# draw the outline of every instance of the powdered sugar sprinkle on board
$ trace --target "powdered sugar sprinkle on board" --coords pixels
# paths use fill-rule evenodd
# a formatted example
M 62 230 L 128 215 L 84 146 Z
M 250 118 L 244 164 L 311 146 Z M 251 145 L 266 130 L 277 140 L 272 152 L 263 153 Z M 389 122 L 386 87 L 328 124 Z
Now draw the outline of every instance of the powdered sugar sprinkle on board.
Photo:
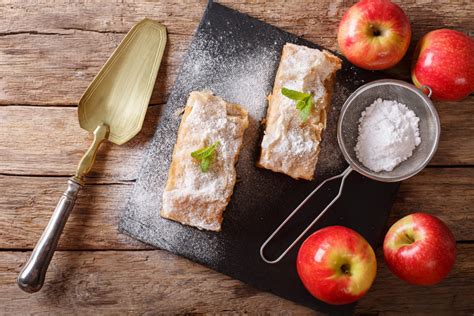
M 266 97 L 271 91 L 282 48 L 286 41 L 305 45 L 290 34 L 268 30 L 252 29 L 253 23 L 244 27 L 253 31 L 251 36 L 240 36 L 242 27 L 239 23 L 215 26 L 204 21 L 191 43 L 168 101 L 157 124 L 157 128 L 143 164 L 139 178 L 130 197 L 129 203 L 120 223 L 120 229 L 146 242 L 193 259 L 217 269 L 222 262 L 226 262 L 226 269 L 230 269 L 228 258 L 229 254 L 250 251 L 242 242 L 239 230 L 248 238 L 258 239 L 267 234 L 269 216 L 275 218 L 292 210 L 291 206 L 297 203 L 320 181 L 343 170 L 345 163 L 338 146 L 336 136 L 336 123 L 342 103 L 349 94 L 352 83 L 343 81 L 337 82 L 333 97 L 333 103 L 328 112 L 327 128 L 324 134 L 316 172 L 316 182 L 296 181 L 289 177 L 256 167 L 263 131 L 261 121 L 265 118 L 267 106 Z M 222 231 L 217 233 L 202 231 L 161 218 L 159 214 L 161 207 L 163 190 L 167 177 L 182 111 L 191 91 L 208 89 L 228 102 L 241 104 L 249 112 L 249 126 L 244 135 L 242 148 L 236 168 L 238 180 L 230 203 L 225 211 Z M 238 243 L 233 239 L 240 235 Z M 350 77 L 355 77 L 351 70 Z M 291 207 L 281 207 L 287 204 Z

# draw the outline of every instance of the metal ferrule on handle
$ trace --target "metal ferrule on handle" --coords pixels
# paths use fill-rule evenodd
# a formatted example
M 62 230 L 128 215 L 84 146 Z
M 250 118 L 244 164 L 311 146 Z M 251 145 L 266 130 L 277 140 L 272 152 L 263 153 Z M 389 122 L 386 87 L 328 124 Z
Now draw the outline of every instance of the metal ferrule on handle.
M 20 288 L 27 292 L 37 292 L 42 288 L 47 270 L 56 248 L 64 227 L 71 212 L 74 206 L 78 193 L 83 185 L 72 178 L 68 180 L 68 185 L 66 190 L 61 197 L 45 230 L 36 245 L 29 259 L 18 276 L 17 282 Z
M 66 190 L 61 197 L 45 230 L 36 245 L 29 259 L 21 271 L 17 279 L 17 283 L 22 290 L 31 293 L 39 291 L 42 287 L 45 279 L 45 275 L 58 243 L 64 227 L 70 214 L 73 209 L 78 193 L 84 184 L 83 180 L 85 176 L 91 169 L 95 159 L 100 144 L 108 137 L 109 131 L 108 125 L 101 123 L 94 131 L 94 139 L 91 145 L 82 158 L 77 168 L 75 175 L 68 180 L 68 185 Z
M 341 196 L 346 178 L 353 169 L 349 167 L 340 174 L 332 177 L 325 180 L 312 191 L 298 206 L 279 226 L 267 239 L 262 245 L 260 249 L 260 256 L 266 263 L 273 264 L 277 263 L 282 260 L 285 255 L 300 241 L 303 237 L 319 220 L 339 198 Z M 317 191 L 327 183 L 338 178 L 342 178 L 339 188 L 338 194 L 334 198 L 306 228 L 290 245 L 279 257 L 273 260 L 270 260 L 265 257 L 264 252 L 265 248 L 268 244 L 274 237 L 286 224 L 290 220 L 309 200 Z

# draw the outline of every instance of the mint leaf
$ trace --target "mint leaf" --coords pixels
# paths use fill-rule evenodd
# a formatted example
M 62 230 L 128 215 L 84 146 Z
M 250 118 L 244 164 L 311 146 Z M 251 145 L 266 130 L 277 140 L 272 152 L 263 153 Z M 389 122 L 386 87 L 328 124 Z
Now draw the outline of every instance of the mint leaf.
M 197 159 L 200 160 L 204 158 L 209 157 L 213 154 L 217 147 L 221 143 L 218 141 L 216 142 L 210 146 L 205 147 L 195 151 L 191 153 L 191 155 L 192 157 Z
M 283 95 L 295 101 L 296 101 L 296 107 L 298 111 L 299 109 L 299 114 L 302 121 L 305 122 L 309 117 L 311 113 L 312 105 L 312 95 L 309 93 L 305 93 L 285 88 L 282 88 L 281 91 L 282 95 Z
M 207 172 L 209 168 L 211 161 L 211 160 L 208 156 L 207 158 L 203 158 L 200 163 L 200 167 L 202 172 Z
M 304 107 L 299 112 L 301 120 L 304 122 L 308 119 L 311 113 L 312 105 L 312 98 L 308 98 L 305 103 Z
M 306 100 L 299 100 L 296 105 L 296 108 L 299 110 L 303 110 L 306 106 L 307 103 Z
M 305 99 L 311 96 L 310 94 L 306 93 L 304 93 L 289 89 L 285 88 L 282 88 L 281 91 L 282 94 L 287 97 L 295 101 L 297 101 Z
M 205 147 L 195 151 L 191 153 L 191 157 L 192 157 L 200 161 L 200 167 L 202 172 L 207 172 L 212 161 L 214 157 L 214 154 L 217 148 L 220 144 L 219 140 L 210 146 Z

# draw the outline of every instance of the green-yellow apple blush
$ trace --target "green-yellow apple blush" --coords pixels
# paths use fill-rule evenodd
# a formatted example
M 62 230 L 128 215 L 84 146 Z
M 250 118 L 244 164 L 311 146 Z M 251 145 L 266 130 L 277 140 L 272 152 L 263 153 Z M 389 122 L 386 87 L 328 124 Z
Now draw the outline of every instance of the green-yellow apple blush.
M 374 251 L 365 239 L 359 234 L 353 230 L 342 226 L 329 226 L 314 233 L 305 240 L 300 249 L 297 258 L 297 271 L 306 289 L 314 296 L 320 300 L 330 304 L 340 305 L 354 302 L 363 296 L 371 286 L 375 277 L 377 266 Z
M 431 285 L 439 282 L 445 278 L 454 265 L 456 254 L 456 243 L 453 235 L 447 226 L 439 219 L 431 215 L 423 213 L 414 213 L 403 218 L 396 222 L 389 230 L 385 238 L 383 247 L 385 260 L 389 269 L 400 278 L 412 284 L 423 285 Z
M 393 66 L 399 62 L 403 57 L 408 49 L 411 37 L 411 29 L 409 19 L 400 7 L 388 0 L 362 0 L 350 8 L 344 15 L 339 25 L 337 38 L 339 46 L 343 53 L 350 62 L 362 68 L 373 70 L 382 70 Z

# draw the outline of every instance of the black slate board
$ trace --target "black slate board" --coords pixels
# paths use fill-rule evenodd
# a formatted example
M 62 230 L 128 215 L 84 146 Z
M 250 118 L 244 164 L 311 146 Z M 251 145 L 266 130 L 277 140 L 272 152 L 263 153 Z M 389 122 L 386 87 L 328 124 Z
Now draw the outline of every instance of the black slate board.
M 314 299 L 304 288 L 297 275 L 295 267 L 296 247 L 278 264 L 270 265 L 263 262 L 259 255 L 259 247 L 269 235 L 296 206 L 324 179 L 343 171 L 346 165 L 336 141 L 336 124 L 341 106 L 350 93 L 362 84 L 379 78 L 376 74 L 359 69 L 344 61 L 343 69 L 338 73 L 333 99 L 333 107 L 330 111 L 315 181 L 296 181 L 287 176 L 256 168 L 255 164 L 263 131 L 260 121 L 265 116 L 266 104 L 265 96 L 271 91 L 282 47 L 286 41 L 317 48 L 321 47 L 267 24 L 211 1 L 196 32 L 168 101 L 159 118 L 155 134 L 145 157 L 141 171 L 119 225 L 119 230 L 147 243 L 185 257 L 250 284 L 259 289 L 268 291 L 323 312 L 334 314 L 347 314 L 353 311 L 354 304 L 342 306 L 331 306 Z M 178 128 L 181 118 L 177 113 L 183 107 L 190 92 L 207 88 L 230 102 L 240 103 L 245 107 L 245 102 L 252 103 L 250 111 L 250 126 L 244 137 L 244 144 L 237 167 L 237 173 L 241 180 L 236 185 L 233 197 L 224 214 L 222 231 L 218 233 L 202 231 L 163 219 L 159 215 L 162 193 Z M 342 225 L 353 228 L 364 236 L 375 247 L 379 242 L 399 184 L 387 184 L 373 181 L 354 173 L 348 177 L 343 196 L 311 231 L 330 225 Z M 281 233 L 268 251 L 268 256 L 281 250 L 312 220 L 335 193 L 338 183 L 334 183 L 325 189 L 289 223 L 289 228 Z M 242 77 L 242 69 L 246 70 L 247 64 L 251 72 L 253 67 L 258 80 Z

